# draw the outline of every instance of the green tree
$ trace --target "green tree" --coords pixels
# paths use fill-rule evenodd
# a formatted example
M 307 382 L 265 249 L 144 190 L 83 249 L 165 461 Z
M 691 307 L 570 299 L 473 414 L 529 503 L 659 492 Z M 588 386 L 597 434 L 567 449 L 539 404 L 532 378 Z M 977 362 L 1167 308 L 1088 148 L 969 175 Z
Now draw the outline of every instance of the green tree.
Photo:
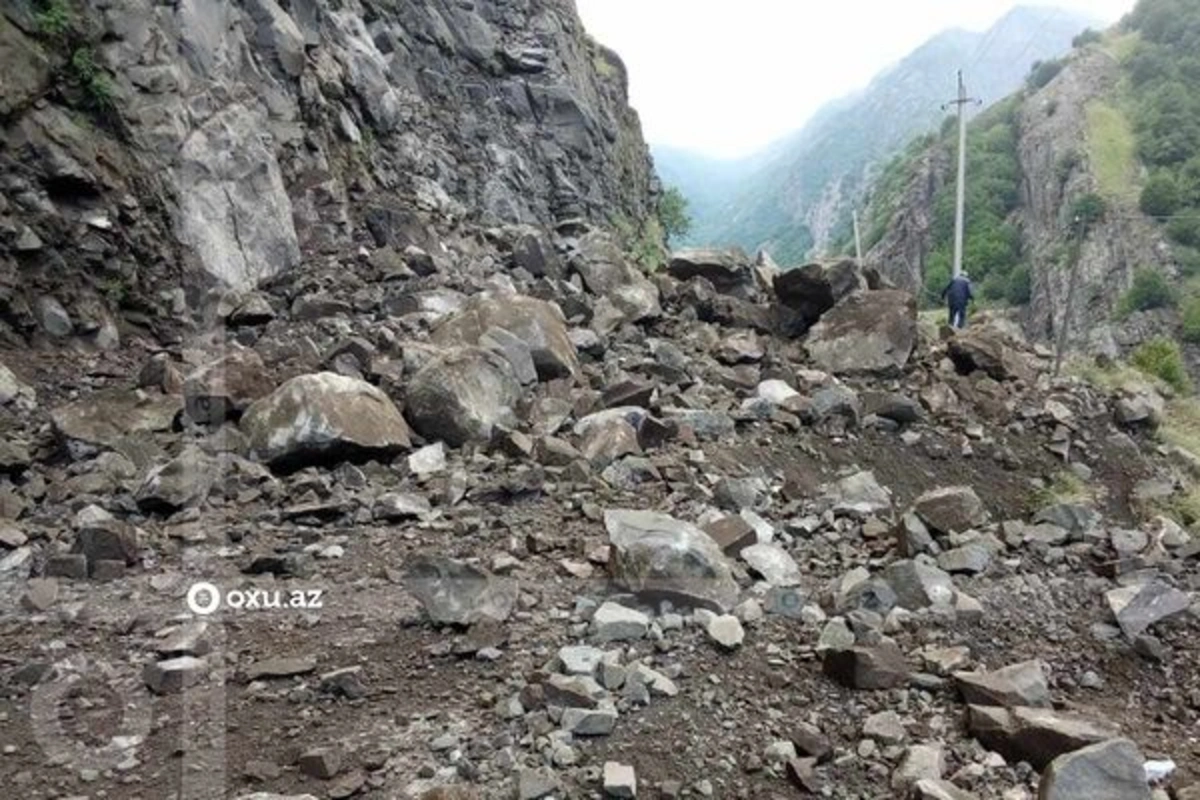
M 691 219 L 688 213 L 688 203 L 681 191 L 675 187 L 670 187 L 660 196 L 658 211 L 659 220 L 668 242 L 674 237 L 681 237 L 687 234 L 691 227 Z
M 1152 176 L 1145 185 L 1140 196 L 1140 208 L 1145 214 L 1153 216 L 1165 216 L 1173 214 L 1179 208 L 1180 196 L 1178 185 L 1171 173 L 1159 172 Z
M 1133 366 L 1146 374 L 1159 378 L 1178 391 L 1186 393 L 1191 391 L 1191 383 L 1186 371 L 1179 345 L 1174 340 L 1160 336 L 1143 343 L 1133 353 L 1130 360 Z
M 1123 318 L 1137 311 L 1143 311 L 1175 305 L 1174 295 L 1163 274 L 1155 269 L 1140 269 L 1135 274 L 1133 283 L 1129 291 L 1123 296 L 1118 311 Z

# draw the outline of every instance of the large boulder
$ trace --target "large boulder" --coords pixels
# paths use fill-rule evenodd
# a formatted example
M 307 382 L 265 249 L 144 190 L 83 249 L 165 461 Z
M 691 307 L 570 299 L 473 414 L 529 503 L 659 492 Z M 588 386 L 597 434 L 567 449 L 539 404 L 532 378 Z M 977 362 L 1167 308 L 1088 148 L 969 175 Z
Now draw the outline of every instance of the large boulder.
M 1002 706 L 1049 707 L 1051 703 L 1050 691 L 1041 662 L 1033 659 L 989 672 L 954 672 L 954 678 L 963 698 L 969 705 L 992 706 Z
M 605 513 L 605 523 L 611 546 L 609 566 L 612 578 L 619 586 L 649 600 L 666 599 L 689 606 L 703 607 L 726 614 L 736 604 L 739 589 L 719 545 L 705 532 L 692 524 L 658 513 L 635 510 L 610 510 Z
M 472 441 L 489 441 L 497 424 L 512 425 L 516 422 L 515 409 L 522 395 L 521 386 L 509 362 L 496 353 L 478 348 L 467 347 L 452 349 L 429 360 L 410 380 L 405 391 L 406 414 L 413 427 L 428 440 L 441 440 L 456 448 Z
M 699 277 L 703 278 L 710 282 L 719 292 L 740 295 L 746 294 L 752 290 L 754 282 L 750 258 L 738 248 L 727 249 L 685 249 L 673 253 L 668 266 L 668 273 L 677 280 L 686 281 Z
M 197 448 L 189 446 L 178 456 L 165 464 L 152 468 L 144 478 L 135 495 L 135 501 L 143 511 L 156 511 L 169 514 L 189 506 L 201 503 L 207 496 L 219 472 L 217 463 L 213 458 Z
M 1147 783 L 1144 757 L 1135 744 L 1127 739 L 1111 739 L 1058 757 L 1046 768 L 1039 785 L 1038 800 L 1150 800 L 1154 795 Z
M 914 502 L 913 511 L 925 525 L 937 532 L 947 534 L 961 533 L 986 523 L 990 517 L 982 501 L 971 486 L 952 486 L 932 489 L 925 492 Z
M 968 709 L 968 730 L 984 746 L 999 753 L 1011 762 L 1026 761 L 1041 770 L 1057 757 L 1117 736 L 1118 732 L 1111 726 L 1079 716 L 1070 715 L 1044 708 L 984 706 L 971 705 Z
M 809 356 L 820 369 L 836 374 L 861 374 L 896 375 L 905 367 L 916 345 L 917 335 L 916 300 L 908 293 L 896 290 L 862 292 L 848 297 L 822 316 L 819 322 L 808 332 L 806 346 Z
M 239 417 L 252 402 L 269 394 L 272 389 L 263 360 L 252 350 L 236 347 L 225 355 L 196 369 L 183 381 L 184 404 L 188 417 L 193 421 L 204 424 L 219 424 L 226 419 Z
M 51 413 L 51 420 L 58 435 L 69 442 L 79 442 L 93 446 L 113 448 L 131 434 L 170 430 L 183 405 L 179 396 L 117 388 L 97 391 L 72 404 L 54 409 Z
M 854 260 L 846 259 L 828 264 L 814 263 L 781 272 L 774 276 L 774 289 L 777 297 L 782 304 L 800 313 L 808 325 L 815 324 L 825 312 L 831 309 L 844 298 L 857 291 L 864 291 L 870 288 L 866 278 Z
M 502 622 L 508 618 L 516 604 L 519 588 L 516 580 L 492 575 L 468 564 L 439 556 L 423 555 L 415 558 L 408 564 L 404 580 L 405 588 L 417 598 L 433 623 L 441 625 L 470 625 L 483 621 Z
M 967 375 L 980 370 L 997 381 L 1020 380 L 1032 385 L 1036 378 L 1036 371 L 1026 356 L 1017 350 L 1003 334 L 991 328 L 976 328 L 959 333 L 949 340 L 948 354 L 959 374 Z
M 479 294 L 470 298 L 459 312 L 441 322 L 432 334 L 435 344 L 452 347 L 475 346 L 490 329 L 497 328 L 509 331 L 528 345 L 540 379 L 546 380 L 574 375 L 578 369 L 577 355 L 561 311 L 556 305 L 545 301 L 520 295 Z
M 242 417 L 241 428 L 247 437 L 252 456 L 275 467 L 289 469 L 330 461 L 390 457 L 410 447 L 410 431 L 398 409 L 382 391 L 363 381 L 329 372 L 298 376 L 288 381 L 268 396 L 253 403 Z

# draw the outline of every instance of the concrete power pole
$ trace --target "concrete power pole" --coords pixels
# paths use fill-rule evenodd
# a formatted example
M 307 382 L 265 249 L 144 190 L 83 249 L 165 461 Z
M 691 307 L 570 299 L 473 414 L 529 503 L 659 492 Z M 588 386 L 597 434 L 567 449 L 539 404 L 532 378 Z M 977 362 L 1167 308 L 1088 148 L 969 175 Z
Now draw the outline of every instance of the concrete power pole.
M 964 229 L 966 152 L 966 124 L 965 105 L 970 104 L 981 104 L 981 100 L 968 97 L 961 69 L 958 73 L 958 94 L 957 98 L 942 106 L 943 110 L 951 106 L 957 106 L 959 132 L 956 207 L 955 246 L 953 268 L 953 277 L 958 277 L 962 270 L 962 264 Z
M 862 249 L 857 209 L 852 212 L 853 225 L 856 253 L 856 259 L 859 266 L 862 266 Z

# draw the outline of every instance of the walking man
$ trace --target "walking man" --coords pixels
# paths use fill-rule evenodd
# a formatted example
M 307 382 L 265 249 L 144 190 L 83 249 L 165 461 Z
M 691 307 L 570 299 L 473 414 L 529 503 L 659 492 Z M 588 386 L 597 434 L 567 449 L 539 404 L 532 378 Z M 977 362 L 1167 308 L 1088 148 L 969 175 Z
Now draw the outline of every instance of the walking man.
M 941 296 L 948 303 L 949 319 L 949 324 L 956 329 L 961 329 L 965 327 L 968 304 L 974 299 L 969 277 L 965 272 L 952 279 L 942 292 Z

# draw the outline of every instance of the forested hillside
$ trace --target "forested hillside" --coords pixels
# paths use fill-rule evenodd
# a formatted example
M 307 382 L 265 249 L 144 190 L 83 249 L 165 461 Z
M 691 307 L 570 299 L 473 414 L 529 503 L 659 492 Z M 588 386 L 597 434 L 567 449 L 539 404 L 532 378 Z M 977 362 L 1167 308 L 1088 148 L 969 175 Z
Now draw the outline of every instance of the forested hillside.
M 1022 89 L 972 122 L 968 137 L 967 207 L 964 262 L 986 302 L 1024 306 L 1029 332 L 1050 340 L 1066 330 L 1072 342 L 1112 353 L 1133 346 L 1158 331 L 1200 342 L 1200 0 L 1142 0 L 1130 15 L 1110 31 L 1080 34 L 1067 57 L 1038 64 L 1028 75 Z M 958 144 L 950 118 L 939 135 L 917 138 L 885 168 L 869 193 L 864 226 L 869 258 L 903 286 L 939 290 L 948 276 L 953 244 L 954 166 Z M 842 237 L 840 250 L 850 251 L 851 239 Z

